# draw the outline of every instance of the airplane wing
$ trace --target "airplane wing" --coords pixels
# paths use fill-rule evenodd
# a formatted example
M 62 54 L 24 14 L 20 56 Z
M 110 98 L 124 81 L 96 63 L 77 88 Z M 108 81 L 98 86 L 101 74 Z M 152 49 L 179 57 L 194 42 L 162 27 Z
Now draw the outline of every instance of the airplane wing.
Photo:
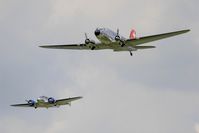
M 19 107 L 48 107 L 46 108 L 50 107 L 54 107 L 54 104 L 51 104 L 47 102 L 43 102 L 45 103 L 36 103 L 36 106 L 30 106 L 28 103 L 24 104 L 14 104 L 10 106 Z M 59 105 L 57 106 L 62 105 L 69 104 L 69 106 L 71 102 L 82 98 L 83 97 L 71 97 L 73 98 L 60 99 L 56 100 L 56 105 Z
M 184 30 L 178 31 L 167 33 L 155 35 L 142 37 L 137 39 L 132 39 L 126 40 L 125 44 L 128 46 L 134 46 L 150 42 L 160 40 L 166 38 L 167 38 L 181 34 L 183 34 L 190 31 L 189 28 L 188 30 Z
M 73 101 L 83 98 L 84 97 L 72 97 L 74 98 L 69 98 L 56 100 L 56 104 L 58 105 L 62 105 L 69 104 Z
M 104 43 L 99 43 L 95 44 L 95 50 L 112 49 L 114 50 L 112 51 L 129 51 L 128 46 L 130 46 L 136 49 L 145 49 L 156 48 L 153 46 L 136 46 L 138 45 L 146 43 L 163 39 L 178 35 L 183 34 L 190 31 L 189 28 L 188 30 L 184 30 L 172 32 L 161 34 L 149 36 L 147 36 L 135 39 L 129 39 L 124 42 L 126 47 L 122 47 L 118 45 L 118 42 L 113 42 L 107 45 L 103 44 Z M 47 45 L 39 46 L 43 48 L 59 49 L 63 49 L 80 50 L 87 50 L 91 49 L 91 45 L 83 44 L 68 44 L 64 45 Z
M 67 45 L 47 45 L 41 46 L 39 47 L 46 48 L 59 49 L 73 49 L 71 50 L 85 49 L 85 50 L 90 48 L 84 44 L 69 44 Z
M 154 46 L 134 46 L 134 48 L 139 49 L 146 49 L 157 48 Z
M 17 104 L 11 105 L 9 106 L 20 107 L 32 107 L 34 106 L 30 106 L 27 102 L 26 104 Z
M 48 45 L 38 46 L 43 48 L 58 49 L 64 49 L 79 50 L 89 50 L 92 48 L 88 45 L 84 44 L 67 44 L 63 45 Z M 104 45 L 101 45 L 101 43 L 97 43 L 95 46 L 95 50 L 107 49 L 111 49 L 110 48 Z
M 155 46 L 134 46 L 133 48 L 136 50 L 149 49 L 155 48 Z M 122 47 L 118 46 L 118 47 L 113 49 L 114 52 L 127 51 L 129 51 L 128 46 L 126 47 Z M 130 47 L 131 47 L 131 46 L 130 45 Z

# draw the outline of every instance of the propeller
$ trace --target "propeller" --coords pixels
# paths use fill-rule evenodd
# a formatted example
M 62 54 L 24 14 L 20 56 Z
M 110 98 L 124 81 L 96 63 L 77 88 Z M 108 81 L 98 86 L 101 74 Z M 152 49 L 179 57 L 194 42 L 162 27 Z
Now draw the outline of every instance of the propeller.
M 123 40 L 121 40 L 119 33 L 119 29 L 117 29 L 117 32 L 115 38 L 116 41 L 119 41 L 119 46 L 120 44 L 122 48 L 125 44 Z
M 117 29 L 117 36 L 119 36 L 119 29 Z
M 118 28 L 117 31 L 115 38 L 116 41 L 120 41 L 119 30 Z
M 85 38 L 88 39 L 87 34 L 86 32 L 85 34 Z
M 88 37 L 86 32 L 85 34 L 85 39 L 86 37 L 85 42 L 85 44 L 89 44 L 90 43 L 90 39 Z
M 90 46 L 91 50 L 94 50 L 95 48 L 95 41 L 89 39 L 87 35 L 87 33 L 85 33 L 85 44 L 87 44 L 88 45 L 89 43 L 89 48 Z
M 36 102 L 33 100 L 25 100 L 29 105 L 30 106 L 35 106 Z

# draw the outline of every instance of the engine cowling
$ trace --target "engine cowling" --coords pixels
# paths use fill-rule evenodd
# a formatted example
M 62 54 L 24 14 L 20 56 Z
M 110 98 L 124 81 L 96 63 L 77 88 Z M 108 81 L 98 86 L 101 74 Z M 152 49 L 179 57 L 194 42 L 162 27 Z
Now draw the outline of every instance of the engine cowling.
M 136 32 L 133 28 L 130 33 L 130 34 L 129 38 L 132 39 L 136 39 Z
M 116 35 L 115 38 L 116 41 L 120 41 L 120 36 L 118 35 Z
M 53 104 L 57 101 L 53 98 L 51 97 L 49 98 L 48 99 L 48 103 Z
M 98 29 L 96 29 L 94 33 L 95 33 L 96 36 L 99 36 L 100 34 L 100 30 Z
M 90 40 L 85 32 L 85 36 L 86 40 L 85 38 L 85 44 L 92 50 L 96 49 L 94 48 L 96 47 L 95 42 L 94 40 Z
M 89 40 L 87 41 L 85 40 L 86 45 L 89 46 L 90 49 L 93 50 L 96 48 L 96 45 L 94 40 Z
M 85 44 L 89 44 L 91 42 L 90 39 L 85 39 Z
M 34 106 L 36 102 L 33 100 L 28 100 L 28 103 L 30 106 Z

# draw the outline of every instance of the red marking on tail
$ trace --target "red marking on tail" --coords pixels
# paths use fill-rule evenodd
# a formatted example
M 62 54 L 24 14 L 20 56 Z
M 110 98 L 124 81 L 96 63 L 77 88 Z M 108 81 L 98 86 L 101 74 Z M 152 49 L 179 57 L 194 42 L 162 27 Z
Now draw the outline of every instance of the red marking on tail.
M 136 32 L 133 28 L 130 33 L 129 39 L 130 38 L 131 39 L 135 39 L 136 37 Z

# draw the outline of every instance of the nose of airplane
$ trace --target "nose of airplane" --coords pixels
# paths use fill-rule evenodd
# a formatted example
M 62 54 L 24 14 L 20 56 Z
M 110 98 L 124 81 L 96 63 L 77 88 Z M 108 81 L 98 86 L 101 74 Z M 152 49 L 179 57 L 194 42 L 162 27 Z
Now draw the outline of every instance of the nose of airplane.
M 96 36 L 100 35 L 100 30 L 98 29 L 95 30 L 95 34 Z

